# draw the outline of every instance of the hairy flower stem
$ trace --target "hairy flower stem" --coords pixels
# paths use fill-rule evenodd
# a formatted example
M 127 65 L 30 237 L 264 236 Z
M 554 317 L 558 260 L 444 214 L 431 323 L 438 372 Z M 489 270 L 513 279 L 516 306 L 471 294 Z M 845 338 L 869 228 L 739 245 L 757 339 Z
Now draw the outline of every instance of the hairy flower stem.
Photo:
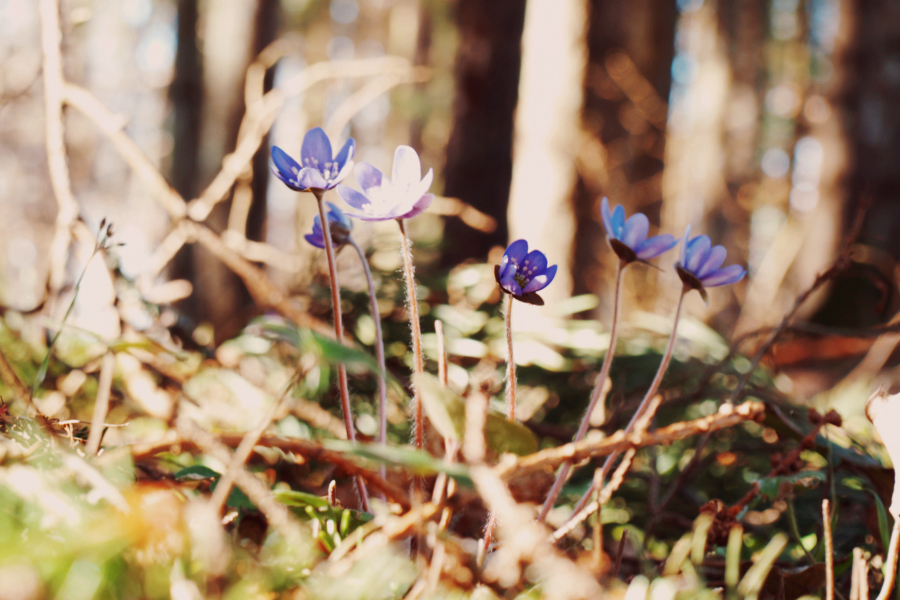
M 507 369 L 507 412 L 508 420 L 515 421 L 516 407 L 516 368 L 514 358 L 513 350 L 512 327 L 511 316 L 514 299 L 510 293 L 508 296 L 508 304 L 505 317 L 506 331 L 506 339 L 508 348 Z
M 637 421 L 641 418 L 657 391 L 671 360 L 677 338 L 677 332 L 682 310 L 684 298 L 690 288 L 685 284 L 679 297 L 674 318 L 673 328 L 659 368 L 650 386 L 636 411 L 629 422 L 624 431 L 626 436 L 632 432 Z M 604 481 L 608 474 L 619 453 L 613 453 L 607 457 L 601 469 L 600 477 L 595 477 L 594 481 Z M 588 503 L 594 488 L 593 484 L 579 501 L 573 513 L 577 515 Z M 652 419 L 652 414 L 648 417 Z
M 363 267 L 367 282 L 370 304 L 371 315 L 375 324 L 375 347 L 379 370 L 379 429 L 378 442 L 383 445 L 387 443 L 387 399 L 386 370 L 380 312 L 378 306 L 374 283 L 369 265 L 363 250 L 353 238 L 349 237 L 349 242 L 357 252 Z M 383 463 L 380 468 L 381 477 L 385 478 L 385 467 Z
M 603 389 L 610 370 L 617 340 L 622 290 L 622 282 L 624 270 L 628 263 L 620 261 L 617 270 L 613 314 L 610 336 L 610 343 L 588 405 L 581 423 L 573 441 L 577 442 L 582 440 L 586 435 L 590 422 L 590 418 L 594 411 L 598 402 L 603 395 Z M 548 494 L 538 517 L 538 522 L 543 522 L 553 506 L 572 467 L 572 462 L 566 462 L 560 468 L 556 479 Z
M 410 244 L 404 219 L 397 219 L 400 228 L 403 260 L 407 291 L 407 298 L 412 338 L 414 373 L 419 374 L 424 371 L 424 360 L 421 342 L 421 328 Z M 421 450 L 424 446 L 424 423 L 423 408 L 414 382 L 413 384 L 413 398 L 415 414 L 414 432 L 416 448 Z
M 333 316 L 335 335 L 338 343 L 344 344 L 344 337 L 339 285 L 334 251 L 329 223 L 325 210 L 322 191 L 314 191 L 313 193 L 316 198 L 325 242 L 325 250 L 330 277 L 333 309 Z M 343 418 L 348 439 L 355 444 L 356 440 L 349 397 L 349 389 L 346 370 L 344 363 L 338 363 L 337 368 Z M 369 505 L 368 492 L 364 480 L 358 475 L 356 479 L 362 507 L 365 512 L 371 512 Z

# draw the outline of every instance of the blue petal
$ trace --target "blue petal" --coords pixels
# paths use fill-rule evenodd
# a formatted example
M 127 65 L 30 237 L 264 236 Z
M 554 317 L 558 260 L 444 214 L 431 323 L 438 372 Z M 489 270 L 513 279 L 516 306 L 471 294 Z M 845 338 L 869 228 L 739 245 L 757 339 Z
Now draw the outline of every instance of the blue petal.
M 625 210 L 621 205 L 617 205 L 613 211 L 611 219 L 613 231 L 610 233 L 613 238 L 621 240 L 623 234 L 623 230 L 625 222 Z
M 723 246 L 717 245 L 710 250 L 705 259 L 696 272 L 697 277 L 701 279 L 711 274 L 721 266 L 726 257 L 726 251 Z
M 359 162 L 354 168 L 354 174 L 360 186 L 364 191 L 381 186 L 384 176 L 382 172 L 367 162 Z
M 714 272 L 701 280 L 704 286 L 709 287 L 714 287 L 732 284 L 741 280 L 746 274 L 746 270 L 739 265 L 731 265 Z
M 623 230 L 621 241 L 628 246 L 633 249 L 646 239 L 649 228 L 649 222 L 647 217 L 641 213 L 636 213 L 626 221 Z
M 319 170 L 311 167 L 302 168 L 296 179 L 296 183 L 303 189 L 328 189 L 328 183 Z
M 316 247 L 324 250 L 325 244 L 324 237 L 321 231 L 318 236 L 314 233 L 305 235 L 304 238 L 307 242 Z
M 544 273 L 547 267 L 548 262 L 546 257 L 540 250 L 533 250 L 525 256 L 521 263 L 520 270 L 521 268 L 522 273 L 527 279 Z
M 501 261 L 500 271 L 499 274 L 501 281 L 505 279 L 511 279 L 516 275 L 518 271 L 518 267 L 516 263 L 511 261 L 505 262 Z
M 302 188 L 298 187 L 296 181 L 286 177 L 272 164 L 271 170 L 274 175 L 288 187 L 293 190 L 298 191 L 306 191 Z
M 353 138 L 349 138 L 345 143 L 333 161 L 337 164 L 337 169 L 339 172 L 344 169 L 348 162 L 352 161 L 355 151 L 355 141 Z
M 702 235 L 690 241 L 688 245 L 687 256 L 687 262 L 681 266 L 689 271 L 696 274 L 700 266 L 704 261 L 711 247 L 711 241 L 708 236 Z
M 634 250 L 638 258 L 642 260 L 649 260 L 673 248 L 680 241 L 670 234 L 664 234 L 651 237 L 640 243 Z
M 537 292 L 548 286 L 554 279 L 559 265 L 553 265 L 547 269 L 544 273 L 535 277 L 527 284 L 523 290 L 523 293 Z
M 271 152 L 272 159 L 275 166 L 283 181 L 287 180 L 295 179 L 301 168 L 297 162 L 279 147 L 273 145 Z
M 690 237 L 691 227 L 688 223 L 683 237 L 682 242 L 678 264 L 683 267 L 686 263 L 687 246 L 689 242 Z
M 333 156 L 330 142 L 326 134 L 322 128 L 317 127 L 307 132 L 304 138 L 301 150 L 301 158 L 304 167 L 312 167 L 320 170 L 324 168 L 324 164 L 333 161 Z
M 604 196 L 601 202 L 601 217 L 608 236 L 614 237 L 613 227 L 612 222 L 612 218 L 610 213 L 609 204 L 608 198 Z
M 338 193 L 345 202 L 356 209 L 363 210 L 365 206 L 371 204 L 369 198 L 356 190 L 345 185 L 341 184 L 337 188 Z
M 522 239 L 513 242 L 507 247 L 501 260 L 501 270 L 510 262 L 516 265 L 520 265 L 528 252 L 528 244 L 526 240 Z
M 515 296 L 521 296 L 523 292 L 520 286 L 513 277 L 507 277 L 505 278 L 501 277 L 500 283 L 502 288 Z
M 348 230 L 352 229 L 353 223 L 351 219 L 346 215 L 343 212 L 338 206 L 331 202 L 327 202 L 330 209 L 329 211 L 328 218 L 329 222 L 333 222 L 338 224 Z

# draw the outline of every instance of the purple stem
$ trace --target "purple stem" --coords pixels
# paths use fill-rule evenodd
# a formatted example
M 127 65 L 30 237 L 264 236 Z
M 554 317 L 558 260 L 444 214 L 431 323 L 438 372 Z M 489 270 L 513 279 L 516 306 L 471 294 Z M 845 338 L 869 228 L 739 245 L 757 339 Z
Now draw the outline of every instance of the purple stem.
M 325 210 L 323 199 L 324 191 L 312 191 L 318 203 L 319 212 L 325 243 L 325 250 L 330 276 L 335 335 L 338 343 L 344 344 L 344 336 L 340 298 L 340 292 L 333 246 L 329 222 Z M 348 439 L 353 444 L 357 443 L 352 418 L 346 369 L 344 363 L 338 363 L 338 377 L 341 400 L 342 413 Z M 356 480 L 361 502 L 362 509 L 366 512 L 371 512 L 369 505 L 367 488 L 363 479 L 357 475 Z
M 619 324 L 623 274 L 627 264 L 620 261 L 617 270 L 615 288 L 615 295 L 613 316 L 610 334 L 610 343 L 587 408 L 578 430 L 573 441 L 577 442 L 582 440 L 585 436 L 589 427 L 590 419 L 602 394 L 605 382 L 609 374 L 617 340 Z M 543 522 L 553 506 L 572 467 L 572 462 L 566 462 L 560 468 L 556 479 L 548 494 L 538 517 L 538 522 Z

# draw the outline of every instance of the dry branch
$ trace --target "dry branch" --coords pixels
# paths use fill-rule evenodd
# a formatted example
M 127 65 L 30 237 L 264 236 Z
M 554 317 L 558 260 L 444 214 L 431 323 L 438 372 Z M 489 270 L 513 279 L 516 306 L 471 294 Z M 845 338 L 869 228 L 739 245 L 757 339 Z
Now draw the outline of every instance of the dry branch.
M 765 407 L 763 403 L 751 400 L 736 407 L 729 404 L 724 404 L 716 414 L 690 421 L 680 422 L 650 433 L 625 435 L 621 430 L 600 441 L 588 439 L 541 451 L 524 457 L 505 460 L 496 467 L 500 477 L 508 481 L 536 472 L 555 468 L 567 461 L 575 462 L 592 457 L 601 456 L 628 450 L 669 443 L 692 436 L 734 426 L 744 421 L 754 419 L 763 414 Z

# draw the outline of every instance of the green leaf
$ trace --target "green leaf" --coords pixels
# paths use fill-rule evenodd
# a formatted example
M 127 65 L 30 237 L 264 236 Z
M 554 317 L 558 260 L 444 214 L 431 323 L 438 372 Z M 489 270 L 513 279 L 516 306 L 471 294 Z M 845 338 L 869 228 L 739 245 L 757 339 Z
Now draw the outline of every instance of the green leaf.
M 880 497 L 874 490 L 868 489 L 867 491 L 872 495 L 876 502 L 878 526 L 883 548 L 889 548 L 891 532 L 891 527 L 887 511 Z
M 431 423 L 443 437 L 461 442 L 465 425 L 465 400 L 453 391 L 442 387 L 435 376 L 427 373 L 414 374 L 414 381 L 423 404 L 423 408 Z M 489 410 L 487 416 L 485 427 L 486 444 L 494 451 L 499 454 L 507 452 L 519 455 L 526 455 L 537 451 L 539 447 L 538 439 L 532 431 L 519 422 L 509 421 L 507 417 L 495 411 Z
M 405 447 L 376 444 L 360 444 L 354 445 L 345 441 L 331 440 L 325 442 L 326 447 L 364 458 L 391 465 L 402 467 L 413 474 L 422 475 L 432 475 L 443 472 L 457 480 L 461 484 L 471 487 L 473 485 L 466 468 L 458 464 L 449 464 L 437 459 L 426 452 L 409 447 Z
M 779 494 L 779 488 L 783 482 L 788 482 L 792 483 L 794 487 L 811 488 L 827 478 L 822 471 L 804 471 L 788 476 L 767 477 L 759 480 L 760 490 L 761 494 L 775 501 Z
M 181 470 L 174 474 L 175 479 L 181 481 L 197 481 L 209 479 L 214 479 L 210 487 L 210 491 L 214 491 L 219 482 L 221 474 L 203 465 L 195 465 Z M 234 508 L 243 509 L 256 510 L 256 506 L 251 502 L 244 492 L 237 487 L 233 485 L 225 505 Z
M 183 469 L 175 473 L 173 476 L 177 481 L 198 481 L 212 478 L 217 480 L 221 475 L 221 474 L 203 465 L 195 465 Z
M 327 499 L 316 495 L 300 491 L 292 490 L 276 490 L 273 494 L 277 501 L 287 506 L 300 507 L 310 506 L 316 509 L 321 508 L 325 508 L 329 506 Z
M 441 436 L 458 442 L 462 440 L 465 423 L 465 401 L 451 390 L 441 385 L 437 377 L 425 372 L 413 375 L 413 379 L 426 415 Z

